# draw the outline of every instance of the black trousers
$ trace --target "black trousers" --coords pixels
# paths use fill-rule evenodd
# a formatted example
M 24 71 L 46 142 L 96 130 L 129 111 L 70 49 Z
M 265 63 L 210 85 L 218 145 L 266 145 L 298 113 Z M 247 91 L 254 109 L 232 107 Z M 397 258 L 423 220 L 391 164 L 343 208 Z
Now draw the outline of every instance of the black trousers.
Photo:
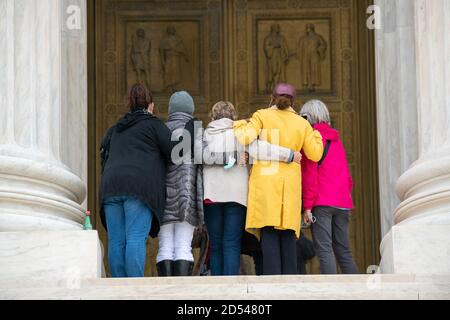
M 263 257 L 263 275 L 293 275 L 297 274 L 297 263 L 296 240 L 295 232 L 291 230 L 277 230 L 272 227 L 266 227 L 261 230 L 261 246 Z

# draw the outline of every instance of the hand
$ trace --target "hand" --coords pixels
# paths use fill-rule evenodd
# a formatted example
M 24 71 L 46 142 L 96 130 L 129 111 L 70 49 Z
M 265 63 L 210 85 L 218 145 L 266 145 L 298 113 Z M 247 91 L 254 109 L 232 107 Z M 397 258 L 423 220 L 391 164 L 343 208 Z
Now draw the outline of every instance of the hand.
M 249 153 L 245 152 L 244 152 L 240 154 L 239 165 L 248 165 L 249 163 Z
M 205 232 L 203 231 L 206 231 L 206 226 L 205 224 L 201 224 L 203 225 L 199 225 L 195 230 L 195 233 L 201 234 Z
M 303 219 L 305 224 L 310 225 L 313 223 L 313 219 L 311 210 L 305 210 L 303 215 Z
M 301 152 L 296 152 L 295 151 L 294 156 L 293 162 L 299 164 L 299 165 L 301 164 L 302 156 Z

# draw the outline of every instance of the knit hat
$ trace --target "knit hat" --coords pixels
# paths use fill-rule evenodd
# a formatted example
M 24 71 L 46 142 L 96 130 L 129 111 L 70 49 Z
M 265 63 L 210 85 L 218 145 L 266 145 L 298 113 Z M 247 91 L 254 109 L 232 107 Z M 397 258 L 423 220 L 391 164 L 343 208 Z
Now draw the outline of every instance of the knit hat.
M 169 104 L 169 114 L 172 114 L 178 112 L 187 113 L 185 114 L 193 115 L 195 111 L 195 107 L 193 99 L 189 93 L 185 91 L 181 91 L 173 94 L 170 99 Z

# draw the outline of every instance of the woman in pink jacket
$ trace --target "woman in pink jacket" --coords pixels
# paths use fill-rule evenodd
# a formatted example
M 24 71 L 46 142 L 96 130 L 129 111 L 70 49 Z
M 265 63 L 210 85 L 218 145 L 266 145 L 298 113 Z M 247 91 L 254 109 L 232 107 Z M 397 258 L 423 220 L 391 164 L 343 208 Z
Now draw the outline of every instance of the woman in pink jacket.
M 335 256 L 343 274 L 358 274 L 349 246 L 349 221 L 353 204 L 351 193 L 353 185 L 344 147 L 339 137 L 339 132 L 331 127 L 329 111 L 323 102 L 316 100 L 311 100 L 304 105 L 300 114 L 309 121 L 315 130 L 321 133 L 324 145 L 324 155 L 319 163 L 312 162 L 304 156 L 302 160 L 302 186 L 303 194 L 304 222 L 308 225 L 312 224 L 312 231 L 315 248 L 320 261 L 320 269 L 322 274 L 337 274 Z

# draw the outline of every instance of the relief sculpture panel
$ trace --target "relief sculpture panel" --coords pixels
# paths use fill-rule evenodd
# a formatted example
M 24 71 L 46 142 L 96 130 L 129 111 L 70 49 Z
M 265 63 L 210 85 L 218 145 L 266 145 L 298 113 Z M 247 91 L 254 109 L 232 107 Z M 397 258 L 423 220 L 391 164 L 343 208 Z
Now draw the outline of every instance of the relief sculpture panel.
M 195 21 L 170 22 L 164 21 L 148 21 L 144 22 L 127 22 L 127 45 L 129 53 L 127 57 L 127 85 L 137 82 L 145 83 L 155 93 L 167 94 L 179 90 L 187 90 L 195 95 L 200 94 L 201 73 L 200 58 L 199 23 Z
M 300 92 L 316 93 L 330 93 L 332 89 L 332 77 L 330 41 L 330 21 L 326 19 L 309 20 L 297 19 L 287 20 L 283 19 L 277 20 L 261 20 L 257 22 L 258 55 L 257 60 L 257 94 L 266 94 L 272 92 L 274 85 L 280 82 L 288 82 L 294 84 Z

